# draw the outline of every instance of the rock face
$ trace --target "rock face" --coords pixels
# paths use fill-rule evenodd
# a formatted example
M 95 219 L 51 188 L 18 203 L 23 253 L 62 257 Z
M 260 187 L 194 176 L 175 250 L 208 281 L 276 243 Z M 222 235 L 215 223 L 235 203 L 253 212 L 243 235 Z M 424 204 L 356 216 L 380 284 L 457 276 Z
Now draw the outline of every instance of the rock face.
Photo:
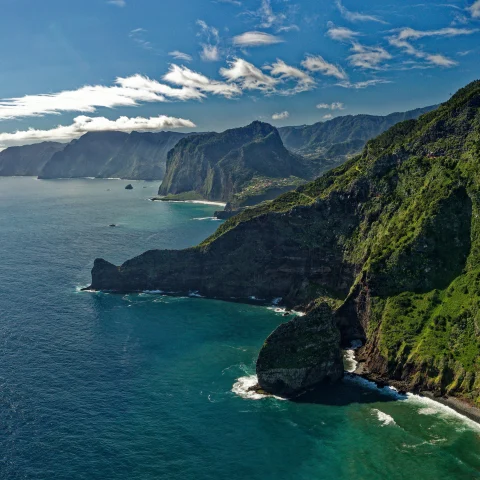
M 288 398 L 296 396 L 325 382 L 335 382 L 344 376 L 343 357 L 340 347 L 340 334 L 331 308 L 327 304 L 322 303 L 305 316 L 296 318 L 279 326 L 266 340 L 260 351 L 256 366 L 257 375 L 260 388 L 275 395 Z
M 149 251 L 117 267 L 103 260 L 96 260 L 92 272 L 92 288 L 122 292 L 159 289 L 168 292 L 185 292 L 196 290 L 208 297 L 245 299 L 252 296 L 269 301 L 278 296 L 287 307 L 299 305 L 307 312 L 307 316 L 280 327 L 269 339 L 260 354 L 258 368 L 260 383 L 265 390 L 293 397 L 316 383 L 327 379 L 334 380 L 339 367 L 336 353 L 339 347 L 357 339 L 365 343 L 363 354 L 366 368 L 374 378 L 400 382 L 410 390 L 429 390 L 438 394 L 456 395 L 480 403 L 480 80 L 460 90 L 438 109 L 413 120 L 402 122 L 368 143 L 361 154 L 319 178 L 269 202 L 247 209 L 223 223 L 216 232 L 199 246 L 181 251 Z M 322 303 L 332 307 L 334 326 L 329 323 L 330 315 Z
M 43 167 L 38 176 L 43 179 L 54 178 L 78 178 L 82 177 L 138 179 L 149 180 L 160 180 L 164 177 L 167 154 L 185 134 L 176 132 L 141 133 L 137 132 L 128 133 L 120 132 L 90 132 L 71 142 L 61 151 L 55 154 Z
M 38 176 L 43 167 L 51 158 L 54 154 L 65 148 L 65 144 L 53 142 L 45 142 L 36 144 L 23 146 L 10 147 L 0 152 L 0 176 Z
M 277 130 L 269 124 L 256 121 L 246 127 L 228 130 L 222 133 L 214 133 L 191 136 L 179 142 L 169 154 L 167 162 L 167 171 L 159 190 L 159 195 L 177 196 L 194 192 L 200 197 L 209 200 L 231 202 L 239 206 L 257 203 L 263 199 L 273 198 L 284 191 L 290 190 L 303 183 L 305 178 L 313 178 L 314 172 L 311 163 L 305 162 L 303 158 L 291 153 L 284 147 Z
M 355 115 L 341 116 L 325 122 L 319 122 L 312 125 L 293 127 L 283 127 L 279 128 L 280 135 L 285 146 L 291 151 L 307 157 L 319 158 L 322 166 L 322 173 L 346 161 L 350 156 L 360 153 L 367 141 L 379 135 L 399 122 L 417 118 L 421 115 L 437 108 L 437 105 L 399 113 L 395 113 L 385 116 L 363 115 Z

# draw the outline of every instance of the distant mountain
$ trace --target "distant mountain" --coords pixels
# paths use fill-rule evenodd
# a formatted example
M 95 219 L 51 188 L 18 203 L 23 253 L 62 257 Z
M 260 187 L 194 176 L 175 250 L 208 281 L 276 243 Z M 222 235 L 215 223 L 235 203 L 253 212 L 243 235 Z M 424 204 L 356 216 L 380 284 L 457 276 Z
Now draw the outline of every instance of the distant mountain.
M 343 116 L 324 122 L 319 122 L 312 125 L 285 127 L 279 128 L 279 132 L 285 147 L 293 152 L 304 156 L 321 160 L 323 164 L 323 172 L 344 162 L 348 157 L 361 152 L 367 141 L 379 135 L 394 125 L 402 121 L 418 118 L 421 115 L 437 108 L 439 106 L 430 106 L 405 112 L 393 113 L 386 116 L 362 115 L 354 115 Z
M 65 148 L 65 144 L 53 142 L 43 142 L 38 144 L 23 146 L 10 147 L 0 152 L 0 176 L 38 176 L 43 167 L 51 158 L 54 154 Z
M 76 178 L 81 177 L 118 178 L 152 180 L 161 180 L 165 173 L 165 166 L 168 151 L 173 148 L 178 141 L 187 134 L 176 132 L 141 133 L 137 132 L 128 133 L 120 132 L 91 132 L 69 143 L 65 148 L 54 155 L 44 166 L 39 174 L 39 178 L 45 179 L 52 178 Z
M 166 174 L 160 187 L 159 194 L 173 200 L 201 198 L 211 200 L 230 202 L 238 206 L 250 205 L 262 200 L 273 198 L 283 192 L 294 188 L 315 175 L 315 169 L 311 162 L 307 161 L 302 157 L 291 153 L 284 146 L 276 128 L 266 123 L 256 121 L 245 127 L 227 130 L 222 133 L 212 133 L 192 136 L 182 139 L 168 155 Z

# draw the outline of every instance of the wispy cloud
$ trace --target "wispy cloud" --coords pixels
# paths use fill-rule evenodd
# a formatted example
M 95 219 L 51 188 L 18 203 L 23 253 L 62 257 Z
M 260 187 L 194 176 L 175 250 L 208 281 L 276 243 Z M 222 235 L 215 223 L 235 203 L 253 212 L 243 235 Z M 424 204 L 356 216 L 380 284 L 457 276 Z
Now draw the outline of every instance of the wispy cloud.
M 192 121 L 185 119 L 162 115 L 160 116 L 147 118 L 141 117 L 130 118 L 125 116 L 120 117 L 115 120 L 110 120 L 104 117 L 96 117 L 80 116 L 76 117 L 71 125 L 59 126 L 46 130 L 30 129 L 22 131 L 17 131 L 13 133 L 0 133 L 0 148 L 5 148 L 9 146 L 22 145 L 47 141 L 69 141 L 82 135 L 89 132 L 112 131 L 132 132 L 133 131 L 156 131 L 167 128 L 171 129 L 182 128 L 193 128 L 196 126 Z
M 336 78 L 340 80 L 346 80 L 348 77 L 346 73 L 339 65 L 335 65 L 327 61 L 321 56 L 307 55 L 306 58 L 302 62 L 302 66 L 308 70 L 312 72 L 317 72 L 322 74 L 326 76 L 331 76 Z
M 146 35 L 147 31 L 143 28 L 137 28 L 131 31 L 130 30 L 129 36 L 133 41 L 141 47 L 147 50 L 152 50 L 153 48 L 152 43 L 146 40 Z
M 205 21 L 201 20 L 197 20 L 197 24 L 200 28 L 200 32 L 196 35 L 205 39 L 205 41 L 200 44 L 202 48 L 200 55 L 202 60 L 211 62 L 214 61 L 219 61 L 221 58 L 221 52 L 219 47 L 220 39 L 219 32 L 217 28 L 207 25 Z
M 384 20 L 377 16 L 373 15 L 369 15 L 358 12 L 353 12 L 349 10 L 342 4 L 341 0 L 336 0 L 335 3 L 342 16 L 347 20 L 351 22 L 369 22 L 369 21 L 378 23 L 387 24 Z
M 200 92 L 210 93 L 215 95 L 219 95 L 227 98 L 231 98 L 235 96 L 239 95 L 243 92 L 237 84 L 222 82 L 210 79 L 204 75 L 191 70 L 184 66 L 171 65 L 168 73 L 162 78 L 167 82 Z
M 274 11 L 271 4 L 271 0 L 261 0 L 261 4 L 258 10 L 245 12 L 246 15 L 254 19 L 258 22 L 257 27 L 264 29 L 274 29 L 277 33 L 300 29 L 293 21 L 293 17 L 295 12 L 295 6 L 286 4 L 287 8 L 286 10 L 279 12 Z
M 414 46 L 411 42 L 420 39 L 428 37 L 451 37 L 469 35 L 476 33 L 478 29 L 457 28 L 450 27 L 435 30 L 421 31 L 410 28 L 404 28 L 396 31 L 396 34 L 387 38 L 390 44 L 417 58 L 422 59 L 432 65 L 444 67 L 453 67 L 459 63 L 441 54 L 434 54 L 428 53 Z
M 233 38 L 233 44 L 238 47 L 259 47 L 267 45 L 274 45 L 277 43 L 282 43 L 284 40 L 280 37 L 263 32 L 246 32 Z
M 313 89 L 316 85 L 315 80 L 306 72 L 298 68 L 286 64 L 283 60 L 277 59 L 277 61 L 270 66 L 263 67 L 270 70 L 271 75 L 276 76 L 283 81 L 295 81 L 296 85 L 291 89 L 283 91 L 283 94 L 295 94 Z
M 348 60 L 351 65 L 357 67 L 364 69 L 371 69 L 378 70 L 382 68 L 381 64 L 386 61 L 391 59 L 392 55 L 383 48 L 379 46 L 371 47 L 362 45 L 354 41 L 351 50 L 354 53 L 348 57 Z
M 383 84 L 392 83 L 391 81 L 382 79 L 372 79 L 365 81 L 354 82 L 346 81 L 340 82 L 336 85 L 338 86 L 349 89 L 362 89 L 377 85 L 379 84 Z
M 331 120 L 333 117 L 333 115 L 331 114 L 325 114 L 323 117 L 324 120 Z
M 318 109 L 325 109 L 334 111 L 335 110 L 344 110 L 344 104 L 340 102 L 334 102 L 330 104 L 324 103 L 317 104 L 316 107 Z
M 452 67 L 458 64 L 457 62 L 441 54 L 430 54 L 423 51 L 415 47 L 409 42 L 402 40 L 395 36 L 388 38 L 389 43 L 393 46 L 403 50 L 404 52 L 417 58 L 426 60 L 430 64 L 443 67 Z
M 237 6 L 241 6 L 242 4 L 242 2 L 238 0 L 216 0 L 216 3 L 222 3 L 229 4 Z
M 401 40 L 415 40 L 426 37 L 435 37 L 440 36 L 447 37 L 451 37 L 463 35 L 470 35 L 479 31 L 475 29 L 457 28 L 449 27 L 448 28 L 436 29 L 438 30 L 421 31 L 410 28 L 404 28 L 399 31 L 397 38 Z
M 120 7 L 122 7 L 122 8 L 126 6 L 126 1 L 124 0 L 108 0 L 107 3 L 110 4 Z
M 473 18 L 480 18 L 480 0 L 476 0 L 469 8 L 468 6 L 468 11 L 469 11 Z
M 176 50 L 168 53 L 168 55 L 169 55 L 178 60 L 181 60 L 189 62 L 193 60 L 192 56 L 183 52 Z
M 133 107 L 143 103 L 156 103 L 174 100 L 201 100 L 209 93 L 230 98 L 242 93 L 238 85 L 215 81 L 201 74 L 192 71 L 185 67 L 171 65 L 169 72 L 164 76 L 164 80 L 182 88 L 176 88 L 141 75 L 135 75 L 123 78 L 117 78 L 114 85 L 110 86 L 99 85 L 93 86 L 83 86 L 76 90 L 70 90 L 49 94 L 27 95 L 20 97 L 0 99 L 0 120 L 56 114 L 67 112 L 75 112 L 94 113 L 98 108 Z
M 336 41 L 350 41 L 361 34 L 350 29 L 345 27 L 339 27 L 335 26 L 332 22 L 329 22 L 327 26 L 328 28 L 326 35 L 332 39 Z
M 272 77 L 266 74 L 252 64 L 240 58 L 236 58 L 229 62 L 229 67 L 220 69 L 220 74 L 225 78 L 231 82 L 240 82 L 242 89 L 249 90 L 259 90 L 265 92 L 273 92 L 280 80 Z
M 284 120 L 288 118 L 289 118 L 289 112 L 287 111 L 282 111 L 284 112 L 275 113 L 272 115 L 272 119 L 275 120 Z
M 240 47 L 254 47 L 270 45 L 281 43 L 285 40 L 280 37 L 263 32 L 255 31 L 249 31 L 237 36 L 233 37 L 233 45 Z

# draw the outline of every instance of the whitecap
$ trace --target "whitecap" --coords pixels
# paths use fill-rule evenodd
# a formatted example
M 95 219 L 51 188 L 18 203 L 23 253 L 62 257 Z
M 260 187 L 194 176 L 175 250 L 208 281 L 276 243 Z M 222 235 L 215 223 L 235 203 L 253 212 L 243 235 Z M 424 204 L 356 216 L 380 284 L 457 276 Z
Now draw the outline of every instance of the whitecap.
M 207 220 L 208 221 L 220 221 L 222 220 L 216 217 L 199 217 L 197 218 L 192 218 L 192 220 L 203 221 Z
M 382 411 L 377 409 L 373 409 L 373 411 L 376 415 L 378 419 L 382 424 L 382 426 L 392 425 L 396 425 L 394 418 Z
M 480 424 L 460 413 L 448 406 L 427 397 L 411 393 L 403 394 L 399 393 L 398 390 L 391 386 L 387 386 L 380 388 L 373 382 L 351 373 L 346 375 L 342 381 L 360 386 L 364 388 L 372 389 L 379 393 L 404 401 L 409 404 L 422 407 L 416 412 L 425 415 L 435 415 L 446 420 L 456 420 L 462 422 L 464 427 L 468 427 L 475 430 L 480 431 Z
M 231 391 L 237 395 L 243 398 L 253 400 L 259 400 L 267 398 L 273 398 L 284 401 L 284 398 L 269 394 L 260 394 L 251 388 L 255 387 L 258 383 L 258 377 L 255 375 L 248 375 L 250 376 L 239 377 L 232 387 Z
M 148 294 L 162 294 L 165 293 L 161 290 L 145 290 L 141 293 Z

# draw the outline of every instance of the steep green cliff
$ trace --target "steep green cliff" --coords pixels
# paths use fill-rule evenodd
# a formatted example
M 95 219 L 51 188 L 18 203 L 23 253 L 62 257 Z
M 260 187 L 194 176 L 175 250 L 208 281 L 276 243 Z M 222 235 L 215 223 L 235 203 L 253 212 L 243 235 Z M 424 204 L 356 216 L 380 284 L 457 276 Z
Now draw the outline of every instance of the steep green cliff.
M 90 132 L 71 142 L 61 151 L 54 155 L 43 167 L 38 178 L 76 178 L 80 177 L 119 178 L 151 180 L 158 180 L 164 177 L 167 153 L 185 134 L 174 132 L 142 133 L 138 132 L 127 133 L 120 132 Z
M 362 154 L 316 180 L 229 219 L 209 238 L 197 247 L 181 251 L 149 251 L 117 267 L 102 260 L 96 260 L 92 273 L 92 288 L 119 291 L 160 290 L 182 292 L 193 290 L 210 297 L 243 299 L 253 295 L 267 301 L 280 296 L 287 307 L 302 306 L 308 312 L 291 327 L 281 326 L 261 350 L 257 367 L 260 386 L 273 393 L 292 396 L 317 382 L 334 378 L 339 366 L 337 348 L 359 338 L 365 344 L 361 352 L 365 367 L 372 377 L 395 382 L 409 390 L 425 389 L 441 394 L 456 395 L 480 403 L 480 80 L 462 89 L 438 109 L 413 120 L 400 123 L 367 144 Z M 326 303 L 330 306 L 339 336 L 331 333 L 328 313 L 318 314 L 318 307 Z M 323 347 L 317 351 L 318 364 L 314 363 L 305 343 L 307 336 L 312 347 L 319 341 Z M 324 331 L 321 340 L 308 333 L 313 327 L 313 333 Z
M 54 142 L 44 142 L 36 144 L 23 146 L 10 147 L 0 152 L 0 176 L 38 176 L 44 166 L 51 158 L 54 154 L 65 148 L 65 144 Z
M 302 157 L 292 154 L 284 147 L 277 130 L 269 124 L 256 121 L 246 127 L 228 130 L 221 133 L 214 133 L 191 136 L 179 142 L 169 154 L 167 162 L 167 171 L 159 190 L 159 195 L 166 195 L 172 199 L 178 199 L 193 195 L 203 199 L 229 202 L 236 207 L 255 204 L 263 200 L 271 200 L 283 192 L 294 188 L 305 182 L 306 178 L 313 178 L 315 171 L 314 163 L 305 161 Z

